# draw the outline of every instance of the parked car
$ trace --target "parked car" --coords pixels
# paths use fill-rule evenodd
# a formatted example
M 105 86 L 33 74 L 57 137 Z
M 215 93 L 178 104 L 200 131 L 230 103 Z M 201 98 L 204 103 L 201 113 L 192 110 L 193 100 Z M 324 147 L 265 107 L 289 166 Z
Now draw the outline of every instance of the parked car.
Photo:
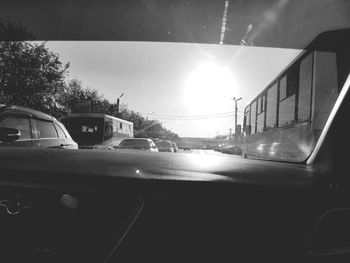
M 171 142 L 166 140 L 157 140 L 159 141 L 155 141 L 156 146 L 157 145 L 159 152 L 174 152 L 174 150 L 173 146 Z
M 134 138 L 130 139 L 125 139 L 115 148 L 120 149 L 124 149 L 141 150 L 153 152 L 158 152 L 158 149 L 156 145 L 151 139 L 145 138 Z
M 36 147 L 53 148 L 78 149 L 78 145 L 71 137 L 69 133 L 65 128 L 63 124 L 53 117 L 45 113 L 29 108 L 15 105 L 2 108 L 0 111 L 0 146 Z

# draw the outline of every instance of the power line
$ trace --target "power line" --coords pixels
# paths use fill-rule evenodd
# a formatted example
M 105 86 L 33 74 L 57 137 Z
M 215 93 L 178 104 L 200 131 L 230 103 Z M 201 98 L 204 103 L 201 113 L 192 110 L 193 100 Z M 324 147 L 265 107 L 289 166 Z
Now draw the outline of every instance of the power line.
M 232 114 L 235 112 L 226 112 L 222 113 L 213 114 L 199 115 L 165 115 L 161 114 L 143 113 L 141 114 L 148 115 L 162 117 L 207 117 L 220 115 L 227 114 Z
M 142 114 L 154 117 L 158 117 L 175 118 L 203 118 L 219 116 L 230 114 L 234 114 L 234 111 L 230 111 L 232 112 L 226 112 L 213 114 L 199 115 L 165 115 L 161 114 L 147 113 L 142 113 Z M 239 111 L 237 112 L 244 113 L 240 111 Z
M 235 116 L 232 114 L 228 115 L 215 116 L 203 117 L 192 117 L 190 118 L 186 117 L 188 118 L 179 117 L 181 118 L 177 117 L 176 118 L 170 117 L 155 117 L 155 118 L 163 120 L 202 120 L 209 119 L 224 118 L 228 118 L 228 117 L 232 118 Z

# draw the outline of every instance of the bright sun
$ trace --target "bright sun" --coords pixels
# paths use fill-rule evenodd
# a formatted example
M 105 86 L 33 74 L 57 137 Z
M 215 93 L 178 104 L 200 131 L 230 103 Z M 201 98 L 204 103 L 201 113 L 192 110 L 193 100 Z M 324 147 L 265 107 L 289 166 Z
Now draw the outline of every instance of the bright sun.
M 184 96 L 185 104 L 191 114 L 204 114 L 219 113 L 226 110 L 227 112 L 227 106 L 230 105 L 231 99 L 234 95 L 235 86 L 235 82 L 232 74 L 227 67 L 221 66 L 211 63 L 206 63 L 198 66 L 189 76 L 185 84 L 184 91 Z

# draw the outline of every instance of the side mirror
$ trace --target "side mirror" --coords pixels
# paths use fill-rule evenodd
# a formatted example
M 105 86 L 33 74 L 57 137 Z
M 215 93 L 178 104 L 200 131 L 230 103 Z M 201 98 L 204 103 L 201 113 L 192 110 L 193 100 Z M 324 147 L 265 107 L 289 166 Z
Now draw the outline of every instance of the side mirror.
M 12 142 L 18 140 L 20 138 L 20 134 L 19 130 L 13 128 L 1 127 L 0 128 L 0 141 L 7 142 Z

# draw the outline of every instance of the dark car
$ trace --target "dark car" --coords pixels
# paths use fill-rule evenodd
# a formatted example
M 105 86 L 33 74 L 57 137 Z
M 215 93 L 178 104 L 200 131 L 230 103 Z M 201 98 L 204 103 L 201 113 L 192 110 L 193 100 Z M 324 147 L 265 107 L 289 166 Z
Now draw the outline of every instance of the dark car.
M 174 150 L 173 146 L 171 142 L 166 140 L 157 140 L 159 141 L 155 141 L 156 146 L 157 145 L 159 152 L 174 152 Z
M 186 146 L 182 148 L 184 149 L 182 150 L 187 151 L 191 151 L 191 147 L 190 146 Z
M 78 149 L 78 145 L 73 140 L 68 132 L 65 128 L 64 125 L 51 116 L 42 112 L 30 108 L 19 106 L 9 106 L 1 109 L 0 114 L 0 146 L 38 147 L 51 148 Z
M 158 152 L 158 150 L 156 146 L 152 140 L 151 139 L 143 138 L 135 138 L 131 139 L 124 139 L 117 147 L 117 149 L 122 149 L 141 150 L 153 152 Z

